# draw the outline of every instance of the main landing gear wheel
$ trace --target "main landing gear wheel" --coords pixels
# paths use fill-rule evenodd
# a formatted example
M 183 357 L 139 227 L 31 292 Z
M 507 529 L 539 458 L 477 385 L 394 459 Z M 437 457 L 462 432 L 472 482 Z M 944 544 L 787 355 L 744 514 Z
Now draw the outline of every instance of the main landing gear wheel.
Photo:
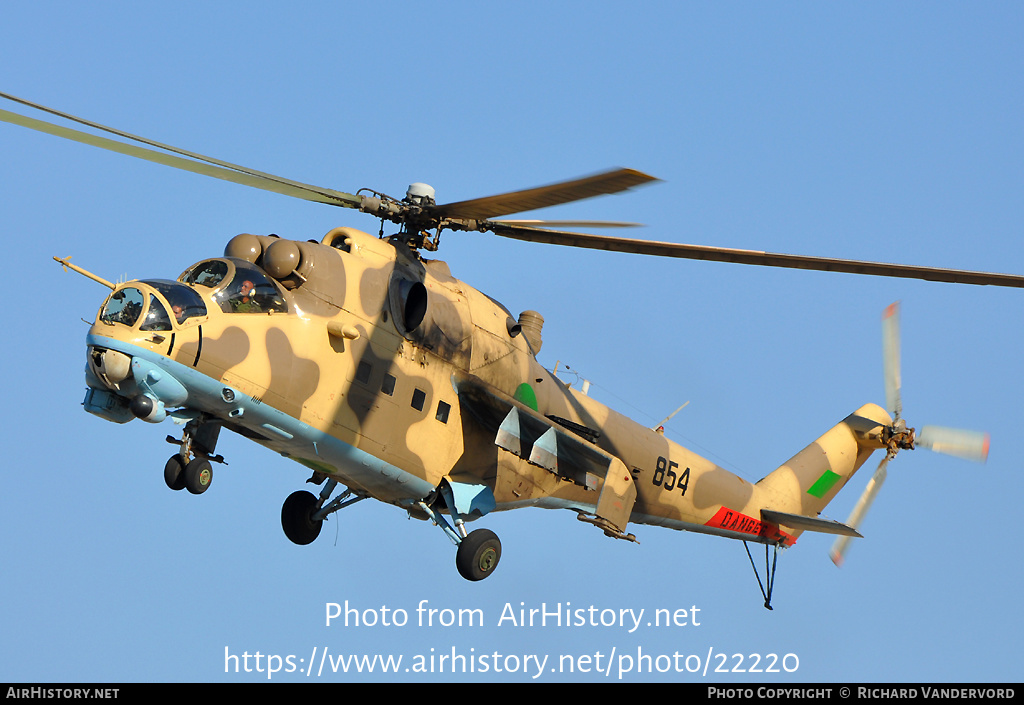
M 180 455 L 176 453 L 167 461 L 164 471 L 164 477 L 166 485 L 172 490 L 179 491 L 185 488 L 185 478 L 184 471 L 185 467 L 182 459 Z
M 201 494 L 207 490 L 212 480 L 213 473 L 210 461 L 204 458 L 195 458 L 184 467 L 184 483 L 189 492 L 193 494 Z
M 306 545 L 311 543 L 319 536 L 324 520 L 315 520 L 311 517 L 320 509 L 318 497 L 307 491 L 301 490 L 293 493 L 286 499 L 282 508 L 281 518 L 283 530 L 289 540 L 298 545 Z
M 456 557 L 456 566 L 460 574 L 466 579 L 472 581 L 479 581 L 489 576 L 497 566 L 501 556 L 501 545 L 497 535 L 487 529 L 477 529 L 466 536 L 459 544 Z

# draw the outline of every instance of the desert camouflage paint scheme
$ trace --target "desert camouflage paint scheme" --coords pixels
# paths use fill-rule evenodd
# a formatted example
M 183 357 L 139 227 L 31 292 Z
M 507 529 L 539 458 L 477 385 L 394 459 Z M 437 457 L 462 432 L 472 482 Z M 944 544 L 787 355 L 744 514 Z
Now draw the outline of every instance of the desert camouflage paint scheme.
M 541 317 L 533 311 L 514 319 L 503 306 L 452 276 L 443 262 L 424 260 L 406 246 L 349 228 L 336 228 L 318 244 L 242 234 L 230 242 L 223 257 L 197 263 L 175 281 L 131 281 L 115 287 L 88 334 L 87 410 L 119 423 L 138 417 L 157 423 L 169 415 L 191 422 L 197 438 L 201 429 L 224 426 L 314 470 L 314 481 L 336 480 L 355 494 L 394 504 L 421 518 L 441 518 L 430 509 L 469 520 L 490 511 L 529 506 L 572 509 L 616 538 L 625 538 L 628 522 L 703 532 L 769 544 L 791 545 L 805 528 L 828 529 L 833 522 L 813 519 L 875 450 L 885 447 L 880 435 L 892 419 L 873 404 L 859 409 L 762 481 L 753 485 L 565 385 L 535 360 L 541 345 Z M 213 448 L 191 445 L 193 453 L 212 457 Z M 472 498 L 463 508 L 459 494 Z M 460 490 L 438 494 L 441 486 Z
M 838 534 L 832 557 L 837 564 L 885 479 L 887 462 L 901 450 L 922 446 L 975 461 L 987 458 L 987 433 L 924 426 L 918 434 L 901 418 L 898 307 L 892 305 L 883 316 L 886 407 L 863 405 L 758 483 L 748 482 L 572 389 L 538 363 L 544 318 L 532 310 L 514 318 L 502 304 L 451 276 L 445 263 L 421 255 L 437 249 L 442 230 L 474 231 L 538 243 L 658 256 L 1024 289 L 1024 276 L 764 252 L 562 231 L 556 227 L 627 227 L 634 223 L 494 219 L 626 190 L 658 180 L 640 171 L 622 168 L 538 187 L 439 205 L 429 184 L 413 183 L 402 200 L 366 188 L 352 194 L 298 182 L 149 140 L 1 92 L 1 98 L 90 128 L 85 132 L 0 109 L 0 121 L 187 171 L 323 204 L 353 209 L 399 226 L 398 233 L 385 240 L 345 226 L 331 231 L 318 243 L 242 234 L 229 241 L 223 256 L 200 261 L 175 280 L 148 280 L 114 284 L 59 258 L 54 259 L 112 289 L 88 334 L 86 410 L 114 422 L 175 420 L 185 426 L 177 451 L 164 465 L 167 486 L 200 494 L 210 486 L 220 430 L 234 431 L 309 468 L 320 495 L 298 490 L 283 503 L 282 526 L 290 540 L 301 545 L 315 540 L 327 515 L 368 497 L 387 502 L 438 525 L 457 547 L 456 565 L 463 578 L 479 581 L 493 572 L 501 556 L 500 540 L 487 528 L 468 532 L 464 523 L 495 511 L 527 506 L 569 509 L 613 538 L 634 540 L 629 523 L 657 525 L 764 544 L 766 551 L 792 545 L 804 530 Z M 845 525 L 818 516 L 874 451 L 886 452 Z M 774 561 L 761 589 L 770 610 Z

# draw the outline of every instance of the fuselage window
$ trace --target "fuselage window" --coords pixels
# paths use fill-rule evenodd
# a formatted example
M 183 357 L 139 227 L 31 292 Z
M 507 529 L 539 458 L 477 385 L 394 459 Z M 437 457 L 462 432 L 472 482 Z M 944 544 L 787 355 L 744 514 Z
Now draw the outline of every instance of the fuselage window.
M 422 411 L 424 407 L 426 398 L 426 393 L 418 388 L 414 390 L 412 398 L 411 406 L 418 411 Z
M 358 364 L 355 376 L 355 380 L 363 384 L 368 384 L 369 382 L 372 371 L 372 367 L 369 363 L 362 361 Z
M 385 372 L 381 388 L 381 392 L 389 396 L 393 396 L 395 389 L 396 381 L 397 381 L 395 377 Z
M 447 422 L 451 406 L 443 401 L 439 401 L 436 414 L 435 415 L 435 419 L 446 424 Z

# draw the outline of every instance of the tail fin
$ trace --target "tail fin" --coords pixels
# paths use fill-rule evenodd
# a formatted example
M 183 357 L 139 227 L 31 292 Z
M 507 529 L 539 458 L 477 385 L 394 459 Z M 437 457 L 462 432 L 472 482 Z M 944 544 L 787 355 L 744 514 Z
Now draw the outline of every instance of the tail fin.
M 817 520 L 818 516 L 874 451 L 883 447 L 880 438 L 881 429 L 892 423 L 888 414 L 878 405 L 870 404 L 863 406 L 798 453 L 777 469 L 759 481 L 756 486 L 763 492 L 763 510 L 774 517 L 765 519 L 793 528 L 794 537 L 804 530 L 815 530 L 830 533 L 847 533 L 844 525 L 829 521 Z M 791 523 L 786 521 L 786 515 L 790 515 Z M 800 517 L 811 518 L 803 522 Z

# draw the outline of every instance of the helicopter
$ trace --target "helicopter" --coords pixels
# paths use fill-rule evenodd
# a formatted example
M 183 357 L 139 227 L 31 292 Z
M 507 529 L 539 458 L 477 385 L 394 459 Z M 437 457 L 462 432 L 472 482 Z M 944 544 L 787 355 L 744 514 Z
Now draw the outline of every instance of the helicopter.
M 641 187 L 658 180 L 634 169 L 618 169 L 546 186 L 439 205 L 432 186 L 414 182 L 401 200 L 367 188 L 351 194 L 297 182 L 146 139 L 0 92 L 2 98 L 116 136 L 117 140 L 0 109 L 5 122 L 161 164 L 298 198 L 360 211 L 381 221 L 379 235 L 340 225 L 318 240 L 294 241 L 271 235 L 239 234 L 228 242 L 223 255 L 200 260 L 173 279 L 141 279 L 115 283 L 57 256 L 54 260 L 110 289 L 86 336 L 85 410 L 112 423 L 172 421 L 184 428 L 163 468 L 166 486 L 202 495 L 212 484 L 220 432 L 230 430 L 306 467 L 318 491 L 296 490 L 280 510 L 283 533 L 296 545 L 312 544 L 330 515 L 370 497 L 438 526 L 455 547 L 456 570 L 466 580 L 479 581 L 493 574 L 501 558 L 501 542 L 491 529 L 466 527 L 493 512 L 526 507 L 568 509 L 612 539 L 638 542 L 629 525 L 654 525 L 742 541 L 754 566 L 748 543 L 765 546 L 765 584 L 754 567 L 766 608 L 770 609 L 777 555 L 807 531 L 837 535 L 831 558 L 838 566 L 899 451 L 923 447 L 979 462 L 987 458 L 989 437 L 983 432 L 925 426 L 917 431 L 903 420 L 899 366 L 899 306 L 893 303 L 882 316 L 886 407 L 865 403 L 758 482 L 751 483 L 571 387 L 537 361 L 543 342 L 543 315 L 533 310 L 514 316 L 505 306 L 453 276 L 445 262 L 424 255 L 438 250 L 443 230 L 481 232 L 532 242 L 637 254 L 980 285 L 1024 287 L 1024 276 L 783 254 L 593 235 L 558 228 L 628 226 L 629 222 L 500 220 L 506 216 Z M 884 455 L 846 524 L 823 517 L 822 511 L 877 450 Z M 386 222 L 398 227 L 386 236 Z

